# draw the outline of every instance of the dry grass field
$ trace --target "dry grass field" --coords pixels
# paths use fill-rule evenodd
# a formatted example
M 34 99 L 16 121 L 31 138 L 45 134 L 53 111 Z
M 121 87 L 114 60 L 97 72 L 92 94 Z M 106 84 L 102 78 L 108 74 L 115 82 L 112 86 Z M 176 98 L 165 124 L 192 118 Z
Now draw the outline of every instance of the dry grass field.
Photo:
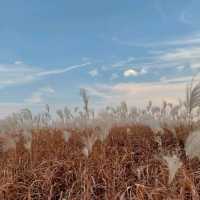
M 60 120 L 52 120 L 49 105 L 45 111 L 35 116 L 27 109 L 22 110 L 21 113 L 16 113 L 1 122 L 0 147 L 0 200 L 129 200 L 133 199 L 140 200 L 180 200 L 196 200 L 200 199 L 200 137 L 199 120 L 200 82 L 195 85 L 188 88 L 185 102 L 174 105 L 163 101 L 163 107 L 155 107 L 150 101 L 145 110 L 133 108 L 129 110 L 123 101 L 118 107 L 107 107 L 105 111 L 96 115 L 91 111 L 86 91 L 80 90 L 84 105 L 83 110 L 76 108 L 73 112 L 67 108 L 56 111 Z
M 130 199 L 153 199 L 157 200 L 164 199 L 199 199 L 200 191 L 200 161 L 196 158 L 191 159 L 186 155 L 185 148 L 186 139 L 189 132 L 189 128 L 181 126 L 176 128 L 176 135 L 169 130 L 164 129 L 164 133 L 154 133 L 148 126 L 134 124 L 130 126 L 113 127 L 105 140 L 103 141 L 91 139 L 96 134 L 91 130 L 87 129 L 80 132 L 72 131 L 70 137 L 66 139 L 66 131 L 57 129 L 40 129 L 32 130 L 32 141 L 29 145 L 23 135 L 16 135 L 17 140 L 15 148 L 10 148 L 5 152 L 1 152 L 0 163 L 0 191 L 2 200 L 37 200 L 98 199 L 117 199 L 121 200 Z M 88 143 L 84 142 L 83 137 L 86 138 Z M 92 140 L 92 146 L 89 145 Z

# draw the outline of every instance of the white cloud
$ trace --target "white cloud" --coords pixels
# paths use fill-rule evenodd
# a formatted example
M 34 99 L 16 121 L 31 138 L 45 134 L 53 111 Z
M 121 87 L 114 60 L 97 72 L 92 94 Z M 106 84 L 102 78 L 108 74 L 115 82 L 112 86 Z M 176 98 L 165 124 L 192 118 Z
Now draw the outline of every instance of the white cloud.
M 117 67 L 117 70 L 123 70 L 126 66 L 131 64 L 133 66 L 141 66 L 142 68 L 137 67 L 137 71 L 140 75 L 153 70 L 157 70 L 156 72 L 158 73 L 165 68 L 175 68 L 181 72 L 184 68 L 189 67 L 193 70 L 196 69 L 200 69 L 200 33 L 196 33 L 188 36 L 180 37 L 174 40 L 170 40 L 163 42 L 159 42 L 140 44 L 135 43 L 132 45 L 136 46 L 151 47 L 151 50 L 150 50 L 148 55 L 144 57 L 140 57 L 132 59 L 130 63 L 126 64 L 128 63 L 124 62 L 123 60 L 113 64 L 112 66 Z M 117 41 L 117 37 L 112 40 Z
M 129 63 L 133 62 L 135 59 L 134 57 L 130 57 L 125 60 L 121 60 L 113 64 L 112 63 L 112 67 L 116 67 L 114 68 L 119 67 L 123 67 Z
M 19 61 L 15 61 L 14 64 L 17 65 L 23 64 L 23 61 L 17 60 Z
M 125 70 L 123 74 L 124 74 L 125 77 L 134 76 L 138 76 L 139 73 L 135 70 L 133 69 L 127 69 L 129 70 Z
M 40 69 L 32 67 L 28 65 L 22 64 L 24 63 L 20 64 L 19 63 L 17 64 L 0 64 L 0 87 L 2 88 L 7 86 L 11 86 L 13 85 L 26 83 L 34 80 L 35 78 L 35 74 L 37 74 L 40 70 Z
M 30 98 L 26 99 L 25 102 L 35 104 L 41 103 L 43 102 L 45 97 L 50 97 L 48 96 L 55 93 L 55 92 L 53 88 L 49 87 L 42 87 L 44 88 L 40 88 L 32 94 Z
M 177 66 L 177 69 L 180 71 L 184 70 L 186 67 L 183 65 L 179 65 L 181 66 Z
M 42 79 L 44 77 L 52 75 L 58 75 L 73 70 L 89 65 L 89 63 L 87 63 L 80 65 L 69 66 L 69 67 L 63 69 L 51 70 L 46 70 L 36 67 L 28 65 L 20 61 L 16 61 L 15 63 L 11 64 L 0 64 L 0 89 L 3 89 L 9 86 L 22 85 Z M 51 87 L 43 87 L 45 88 L 41 88 L 34 92 L 32 94 L 29 98 L 25 99 L 24 102 L 20 103 L 6 103 L 0 102 L 0 118 L 3 118 L 13 112 L 16 112 L 25 107 L 28 105 L 32 107 L 34 105 L 38 105 L 43 102 L 55 92 Z
M 160 59 L 164 61 L 185 61 L 195 59 L 199 59 L 200 55 L 200 47 L 190 47 L 186 48 L 178 48 L 174 50 L 166 52 L 160 55 Z
M 50 70 L 44 70 L 40 68 L 28 65 L 20 61 L 17 61 L 13 64 L 0 64 L 0 88 L 4 88 L 5 87 L 14 85 L 23 84 L 37 80 L 47 76 L 54 75 L 58 75 L 86 66 L 90 64 L 89 62 L 83 64 L 71 66 L 62 69 Z
M 173 50 L 167 50 L 167 51 L 157 55 L 157 59 L 159 59 L 161 63 L 163 62 L 173 66 L 176 65 L 177 69 L 183 69 L 186 65 L 191 67 L 193 69 L 199 69 L 200 67 L 200 47 L 192 46 L 193 47 L 177 48 Z
M 140 70 L 140 74 L 143 74 L 141 75 L 146 74 L 148 73 L 147 69 L 143 68 Z
M 89 74 L 93 77 L 98 76 L 99 72 L 98 73 L 98 69 L 94 69 L 90 71 L 89 70 Z
M 165 76 L 163 77 L 161 77 L 160 80 L 162 83 L 182 83 L 180 82 L 187 84 L 185 83 L 189 83 L 193 78 L 193 76 L 185 76 L 173 78 L 168 78 Z M 199 79 L 200 77 L 200 76 L 197 76 L 194 78 Z
M 49 87 L 45 87 L 41 90 L 48 93 L 54 93 L 55 91 L 53 88 Z
M 158 48 L 165 47 L 182 46 L 189 45 L 199 45 L 200 43 L 200 35 L 199 33 L 195 33 L 188 36 L 179 37 L 179 38 L 172 40 L 168 40 L 159 42 L 155 41 L 156 42 L 150 42 L 146 41 L 145 43 L 134 41 L 128 41 L 121 39 L 117 37 L 113 37 L 112 40 L 114 42 L 115 42 L 120 45 L 130 46 L 137 47 L 141 47 L 150 48 L 154 47 Z
M 70 66 L 63 69 L 49 70 L 47 70 L 37 73 L 37 77 L 38 76 L 42 77 L 41 76 L 57 75 L 62 74 L 69 71 L 80 68 L 84 67 L 91 64 L 92 63 L 88 62 L 83 64 Z
M 166 100 L 173 103 L 177 103 L 179 98 L 184 98 L 185 93 L 186 83 L 184 82 L 169 83 L 161 82 L 150 82 L 148 83 L 119 83 L 111 86 L 109 85 L 98 85 L 91 87 L 91 86 L 86 88 L 88 89 L 90 95 L 94 96 L 99 97 L 99 101 L 96 103 L 99 105 L 105 106 L 110 105 L 116 105 L 120 103 L 121 101 L 125 101 L 127 102 L 129 106 L 136 106 L 143 107 L 149 101 L 147 100 L 151 100 L 155 103 L 153 104 L 160 105 L 164 99 L 165 100 Z
M 194 69 L 200 69 L 200 62 L 195 62 L 197 63 L 194 62 L 192 63 L 191 64 L 191 68 Z
M 82 60 L 84 62 L 88 62 L 92 59 L 89 57 L 83 57 Z

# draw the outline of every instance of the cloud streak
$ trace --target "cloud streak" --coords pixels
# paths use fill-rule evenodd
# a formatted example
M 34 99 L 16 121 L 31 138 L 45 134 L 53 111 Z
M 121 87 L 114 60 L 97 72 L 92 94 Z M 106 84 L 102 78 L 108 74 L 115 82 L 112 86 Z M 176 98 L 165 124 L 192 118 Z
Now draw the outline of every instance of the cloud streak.
M 28 103 L 35 104 L 42 103 L 45 97 L 49 97 L 51 95 L 55 93 L 54 89 L 50 87 L 43 87 L 41 88 L 40 88 L 32 94 L 30 98 L 26 99 L 25 102 Z
M 113 37 L 112 40 L 114 42 L 120 45 L 131 46 L 136 47 L 153 48 L 153 47 L 157 48 L 175 46 L 195 45 L 199 45 L 200 43 L 200 34 L 198 33 L 194 33 L 196 34 L 190 34 L 192 35 L 177 38 L 177 39 L 165 41 L 159 42 L 149 42 L 141 43 L 137 42 L 129 41 L 124 40 L 117 37 Z
M 63 69 L 49 70 L 40 72 L 35 75 L 41 77 L 45 76 L 56 75 L 57 75 L 65 73 L 76 69 L 84 67 L 91 64 L 92 63 L 88 62 L 83 64 L 70 66 Z
M 75 65 L 64 68 L 52 70 L 44 70 L 40 68 L 31 66 L 18 61 L 13 64 L 0 64 L 0 88 L 4 88 L 10 86 L 16 85 L 23 84 L 35 81 L 44 77 L 51 76 L 55 76 L 66 73 L 73 70 L 77 70 L 80 68 L 90 65 L 90 63 L 89 62 L 78 65 Z

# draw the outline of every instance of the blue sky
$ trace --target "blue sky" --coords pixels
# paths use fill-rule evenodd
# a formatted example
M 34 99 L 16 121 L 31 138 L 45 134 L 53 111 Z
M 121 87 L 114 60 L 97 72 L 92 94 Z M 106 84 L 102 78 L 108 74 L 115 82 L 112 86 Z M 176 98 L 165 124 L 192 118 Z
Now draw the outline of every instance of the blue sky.
M 94 107 L 99 107 L 111 104 L 116 104 L 125 99 L 131 105 L 145 104 L 151 98 L 156 104 L 165 99 L 173 102 L 183 96 L 186 84 L 194 74 L 197 74 L 200 68 L 200 0 L 176 0 L 172 1 L 160 0 L 103 0 L 99 1 L 95 0 L 59 0 L 55 1 L 51 0 L 11 0 L 4 1 L 0 0 L 0 101 L 0 117 L 4 116 L 11 112 L 15 112 L 23 107 L 27 107 L 37 110 L 47 103 L 54 107 L 61 107 L 65 105 L 75 105 L 80 104 L 79 89 L 83 87 L 88 90 Z

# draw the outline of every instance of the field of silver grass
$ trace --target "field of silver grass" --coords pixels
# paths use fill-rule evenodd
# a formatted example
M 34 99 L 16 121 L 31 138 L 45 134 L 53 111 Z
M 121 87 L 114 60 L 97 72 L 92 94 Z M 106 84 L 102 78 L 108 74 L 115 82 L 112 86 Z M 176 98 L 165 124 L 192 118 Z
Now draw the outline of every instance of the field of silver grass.
M 0 194 L 1 199 L 25 199 L 29 200 L 42 199 L 56 199 L 60 200 L 73 199 L 153 199 L 199 199 L 200 191 L 200 95 L 200 82 L 193 80 L 187 87 L 185 100 L 180 100 L 175 106 L 171 103 L 164 101 L 161 107 L 155 106 L 150 100 L 145 109 L 129 108 L 125 102 L 121 102 L 118 107 L 108 107 L 96 114 L 89 105 L 89 97 L 86 90 L 81 89 L 80 94 L 83 101 L 83 108 L 77 107 L 73 109 L 66 107 L 62 110 L 56 110 L 57 117 L 52 117 L 51 109 L 47 104 L 44 111 L 34 116 L 29 109 L 24 109 L 0 121 L 0 155 Z

